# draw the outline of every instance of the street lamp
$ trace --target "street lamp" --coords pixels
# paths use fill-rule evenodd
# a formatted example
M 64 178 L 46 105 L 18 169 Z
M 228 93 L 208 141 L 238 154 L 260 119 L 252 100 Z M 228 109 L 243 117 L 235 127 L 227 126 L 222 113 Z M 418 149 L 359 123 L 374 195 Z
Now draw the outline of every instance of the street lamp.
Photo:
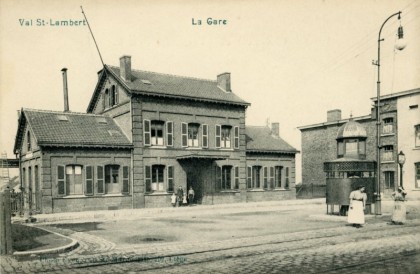
M 386 22 L 394 16 L 398 15 L 398 20 L 402 19 L 401 18 L 401 11 L 393 14 L 386 19 L 382 25 L 379 32 L 378 39 L 378 58 L 375 62 L 374 60 L 372 64 L 377 66 L 378 75 L 377 86 L 377 98 L 376 113 L 377 123 L 376 121 L 377 129 L 377 166 L 376 183 L 377 187 L 376 194 L 375 210 L 375 214 L 381 215 L 381 169 L 380 154 L 381 146 L 380 142 L 381 130 L 380 104 L 380 43 L 385 40 L 381 38 L 381 33 L 384 26 Z M 403 29 L 401 25 L 398 29 L 398 41 L 396 44 L 396 49 L 401 50 L 405 48 L 405 42 L 401 39 L 403 39 Z
M 400 168 L 400 186 L 403 187 L 403 166 L 405 162 L 406 158 L 405 159 L 405 155 L 401 150 L 400 153 L 398 155 L 398 161 Z

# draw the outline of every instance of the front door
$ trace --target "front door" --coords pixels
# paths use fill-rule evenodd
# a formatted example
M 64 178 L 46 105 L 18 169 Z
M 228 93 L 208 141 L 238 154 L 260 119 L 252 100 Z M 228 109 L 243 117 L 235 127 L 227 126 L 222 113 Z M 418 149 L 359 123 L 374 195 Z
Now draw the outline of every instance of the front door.
M 201 204 L 202 198 L 202 189 L 201 184 L 199 181 L 199 176 L 193 172 L 189 172 L 188 174 L 187 172 L 187 188 L 186 193 L 188 194 L 191 186 L 193 189 L 195 194 L 193 203 L 200 204 Z

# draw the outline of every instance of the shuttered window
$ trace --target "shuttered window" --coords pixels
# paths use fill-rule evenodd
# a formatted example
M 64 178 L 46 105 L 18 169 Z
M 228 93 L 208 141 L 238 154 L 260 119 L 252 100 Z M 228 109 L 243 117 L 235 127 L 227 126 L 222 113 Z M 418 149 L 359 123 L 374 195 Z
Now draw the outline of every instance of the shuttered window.
M 215 140 L 216 148 L 220 148 L 221 144 L 221 125 L 216 125 L 215 128 Z
M 85 195 L 92 195 L 94 194 L 93 171 L 93 167 L 91 166 L 86 166 L 85 169 Z
M 235 166 L 235 189 L 239 189 L 239 167 L 237 166 Z
M 207 124 L 203 124 L 202 127 L 202 146 L 203 148 L 207 148 L 208 146 L 208 126 Z
M 234 128 L 234 147 L 235 149 L 239 149 L 239 128 L 240 127 L 236 126 Z
M 105 192 L 105 183 L 104 176 L 104 166 L 97 166 L 97 190 L 98 194 L 104 194 Z
M 182 123 L 181 126 L 181 141 L 182 147 L 187 147 L 188 145 L 188 124 L 186 123 Z
M 122 193 L 128 194 L 130 190 L 129 185 L 130 179 L 129 181 L 130 175 L 130 170 L 128 166 L 123 166 L 123 176 L 122 181 L 123 179 Z
M 61 166 L 61 165 L 57 167 L 57 183 L 58 195 L 62 196 L 66 195 L 65 178 L 65 166 Z
M 146 146 L 150 146 L 151 144 L 151 124 L 150 120 L 144 120 L 143 130 L 144 134 L 144 145 Z
M 144 171 L 145 177 L 145 182 L 146 192 L 150 192 L 152 191 L 151 184 L 152 179 L 151 176 L 152 178 L 151 166 L 145 166 L 145 173 Z
M 169 121 L 166 124 L 166 129 L 167 143 L 166 141 L 167 146 L 173 146 L 173 122 Z
M 167 192 L 173 192 L 174 190 L 174 167 L 172 166 L 168 166 L 167 169 Z

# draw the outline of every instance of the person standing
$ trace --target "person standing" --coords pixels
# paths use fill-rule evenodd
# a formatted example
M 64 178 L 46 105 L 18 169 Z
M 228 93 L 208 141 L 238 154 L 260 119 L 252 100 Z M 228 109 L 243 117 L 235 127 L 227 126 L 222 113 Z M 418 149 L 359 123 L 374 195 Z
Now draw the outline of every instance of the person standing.
M 392 195 L 392 197 L 394 201 L 394 208 L 392 216 L 392 224 L 397 224 L 402 225 L 406 220 L 406 207 L 405 202 L 407 193 L 402 186 L 399 186 L 397 191 L 395 191 Z
M 177 198 L 175 194 L 176 193 L 172 193 L 171 199 L 171 203 L 174 208 L 176 206 L 176 202 Z
M 184 194 L 184 192 L 181 186 L 180 185 L 177 191 L 177 203 L 178 201 L 177 205 L 180 206 L 182 205 L 183 198 Z
M 350 203 L 347 222 L 353 225 L 354 227 L 359 228 L 365 223 L 365 219 L 364 212 L 366 204 L 367 198 L 367 196 L 365 192 L 365 187 L 363 186 L 359 186 L 358 189 L 351 192 L 349 198 L 350 199 Z
M 189 205 L 192 205 L 194 200 L 195 193 L 191 185 L 190 188 L 188 192 L 188 199 Z

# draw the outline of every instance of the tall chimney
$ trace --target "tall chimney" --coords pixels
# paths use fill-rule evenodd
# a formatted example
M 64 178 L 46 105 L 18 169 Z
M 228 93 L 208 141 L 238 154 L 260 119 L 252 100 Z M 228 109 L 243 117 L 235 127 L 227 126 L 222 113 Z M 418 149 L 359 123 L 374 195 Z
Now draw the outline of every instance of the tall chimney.
M 60 71 L 62 71 L 63 79 L 63 83 L 64 101 L 64 112 L 69 112 L 68 92 L 67 77 L 67 68 L 64 68 Z
M 341 111 L 340 109 L 337 109 L 333 110 L 327 111 L 327 122 L 333 122 L 341 120 Z
M 280 126 L 278 122 L 273 122 L 271 125 L 271 131 L 273 136 L 278 137 L 279 137 L 280 130 Z
M 131 81 L 131 56 L 129 56 L 125 55 L 120 58 L 120 76 L 126 81 Z
M 219 74 L 217 77 L 217 86 L 223 90 L 227 92 L 231 92 L 231 84 L 230 73 L 226 72 L 226 73 Z

